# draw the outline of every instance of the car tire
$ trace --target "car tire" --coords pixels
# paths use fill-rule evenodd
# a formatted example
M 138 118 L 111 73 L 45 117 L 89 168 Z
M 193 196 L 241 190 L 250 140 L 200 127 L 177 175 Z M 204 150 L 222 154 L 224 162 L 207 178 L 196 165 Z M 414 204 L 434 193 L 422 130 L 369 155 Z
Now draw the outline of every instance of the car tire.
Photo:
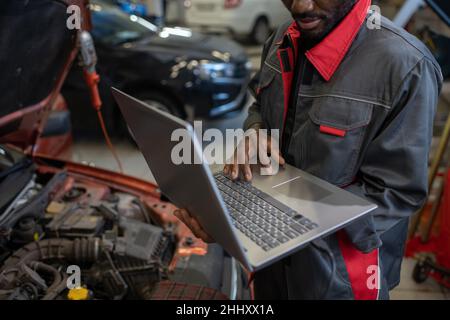
M 158 93 L 160 92 L 151 91 L 149 92 L 137 93 L 133 95 L 138 99 L 146 103 L 151 106 L 153 106 L 160 110 L 176 116 L 180 118 L 185 118 L 185 114 L 183 110 L 180 110 L 179 106 L 171 98 L 164 94 Z M 126 126 L 126 130 L 128 133 L 128 137 L 130 141 L 133 145 L 137 146 L 135 139 L 133 134 L 128 126 Z
M 428 279 L 431 269 L 430 265 L 431 261 L 428 257 L 426 260 L 420 261 L 418 262 L 414 268 L 413 273 L 413 278 L 416 283 L 421 284 L 425 282 Z
M 256 21 L 253 28 L 251 33 L 250 36 L 251 41 L 255 44 L 262 45 L 264 44 L 270 35 L 271 29 L 270 31 L 270 26 L 268 21 L 267 18 L 263 17 L 259 17 Z
M 151 106 L 153 106 L 160 110 L 184 119 L 184 112 L 180 108 L 175 101 L 165 94 L 163 94 L 158 92 L 152 91 L 151 92 L 139 93 L 135 96 L 140 100 L 146 103 Z

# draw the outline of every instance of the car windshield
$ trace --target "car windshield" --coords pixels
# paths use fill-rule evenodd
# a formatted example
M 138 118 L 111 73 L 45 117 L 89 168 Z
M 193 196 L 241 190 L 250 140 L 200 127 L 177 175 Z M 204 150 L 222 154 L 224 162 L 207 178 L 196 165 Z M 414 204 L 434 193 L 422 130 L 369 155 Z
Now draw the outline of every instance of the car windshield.
M 92 33 L 96 41 L 99 41 L 107 44 L 118 45 L 127 42 L 136 41 L 153 34 L 159 30 L 156 26 L 144 19 L 134 15 L 129 15 L 123 12 L 118 8 L 101 1 L 92 1 L 90 6 L 92 14 L 92 18 L 93 28 Z

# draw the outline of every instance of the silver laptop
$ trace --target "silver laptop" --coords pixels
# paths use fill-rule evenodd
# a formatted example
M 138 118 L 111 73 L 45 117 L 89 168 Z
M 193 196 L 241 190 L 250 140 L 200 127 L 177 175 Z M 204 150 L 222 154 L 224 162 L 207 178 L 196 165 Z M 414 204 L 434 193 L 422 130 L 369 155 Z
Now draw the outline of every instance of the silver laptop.
M 174 164 L 171 157 L 173 147 L 180 142 L 171 140 L 173 131 L 180 129 L 188 131 L 193 158 L 202 159 L 202 149 L 190 124 L 184 121 L 148 105 L 114 88 L 113 94 L 131 131 L 151 170 L 163 194 L 177 207 L 186 209 L 197 218 L 207 233 L 213 237 L 227 252 L 238 260 L 250 271 L 256 271 L 300 249 L 312 241 L 336 231 L 356 219 L 374 210 L 376 206 L 354 195 L 287 164 L 275 176 L 263 176 L 255 174 L 252 183 L 240 181 L 234 182 L 219 172 L 213 173 L 208 164 Z

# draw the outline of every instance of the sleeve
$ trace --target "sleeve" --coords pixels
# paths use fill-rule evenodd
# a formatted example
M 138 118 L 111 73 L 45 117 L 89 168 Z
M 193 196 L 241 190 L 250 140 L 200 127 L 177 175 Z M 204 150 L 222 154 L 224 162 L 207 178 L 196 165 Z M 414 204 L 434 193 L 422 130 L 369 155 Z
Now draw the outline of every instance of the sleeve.
M 442 85 L 442 75 L 440 69 L 429 59 L 425 57 L 407 75 L 399 89 L 390 112 L 378 133 L 367 148 L 356 182 L 345 189 L 379 206 L 372 214 L 357 221 L 346 228 L 346 232 L 356 248 L 366 253 L 382 246 L 381 235 L 393 227 L 401 220 L 409 217 L 423 205 L 428 195 L 428 163 L 431 141 L 433 133 L 433 125 L 438 99 Z
M 249 89 L 255 99 L 254 103 L 249 107 L 248 114 L 243 127 L 245 131 L 253 127 L 264 127 L 264 122 L 261 115 L 260 110 L 260 101 L 258 96 L 258 92 L 260 71 L 256 73 L 256 74 L 250 82 Z M 265 61 L 267 57 L 268 52 L 274 40 L 275 32 L 266 42 L 264 46 L 262 54 L 260 70 L 262 69 Z

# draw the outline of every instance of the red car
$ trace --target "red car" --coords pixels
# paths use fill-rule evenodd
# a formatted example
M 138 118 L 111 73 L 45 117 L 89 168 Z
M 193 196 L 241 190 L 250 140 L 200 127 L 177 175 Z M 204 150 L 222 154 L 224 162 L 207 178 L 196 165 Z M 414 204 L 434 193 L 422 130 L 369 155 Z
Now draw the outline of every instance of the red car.
M 116 173 L 70 162 L 70 115 L 60 91 L 68 71 L 78 56 L 81 32 L 89 29 L 89 18 L 86 0 L 36 0 L 32 1 L 11 1 L 1 4 L 0 25 L 2 36 L 0 43 L 0 99 L 1 103 L 0 116 L 0 299 L 26 300 L 55 299 L 169 299 L 187 298 L 206 299 L 247 298 L 244 273 L 218 246 L 208 246 L 194 237 L 189 230 L 172 215 L 173 205 L 162 200 L 157 186 L 141 180 Z M 67 28 L 67 5 L 77 5 L 81 11 L 81 30 Z M 72 280 L 73 286 L 66 285 Z

